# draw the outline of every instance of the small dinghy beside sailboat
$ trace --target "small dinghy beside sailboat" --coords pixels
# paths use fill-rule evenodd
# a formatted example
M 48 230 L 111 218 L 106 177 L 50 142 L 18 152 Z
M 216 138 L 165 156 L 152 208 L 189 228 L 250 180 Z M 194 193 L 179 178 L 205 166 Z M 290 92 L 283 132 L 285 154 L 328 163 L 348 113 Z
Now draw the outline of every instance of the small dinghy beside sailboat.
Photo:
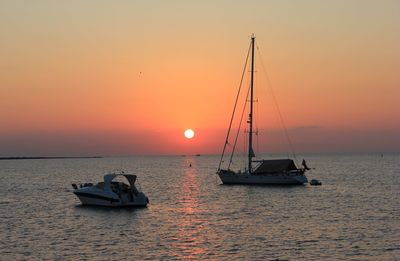
M 74 189 L 73 193 L 79 198 L 83 205 L 107 206 L 112 207 L 146 207 L 149 201 L 146 195 L 137 188 L 135 184 L 137 177 L 136 175 L 120 172 L 118 173 L 111 173 L 104 175 L 104 181 L 93 185 L 92 183 L 85 183 L 78 186 L 76 184 L 72 184 Z M 123 177 L 127 180 L 129 184 L 119 181 L 113 181 L 118 177 Z
M 249 101 L 249 117 L 248 122 L 249 126 L 248 135 L 247 169 L 236 171 L 230 169 L 231 163 L 238 136 L 236 134 L 236 139 L 233 148 L 228 167 L 224 170 L 222 166 L 224 155 L 228 141 L 238 99 L 240 92 L 240 87 L 237 96 L 233 112 L 224 146 L 217 172 L 223 184 L 248 184 L 271 185 L 299 185 L 306 184 L 308 181 L 305 173 L 309 168 L 305 165 L 305 161 L 303 159 L 303 164 L 304 168 L 297 168 L 293 160 L 291 159 L 254 160 L 255 154 L 253 150 L 253 133 L 255 132 L 253 129 L 253 105 L 254 99 L 253 95 L 254 81 L 254 56 L 255 38 L 252 34 L 250 47 L 251 53 L 251 68 L 250 85 L 248 95 L 250 94 Z M 248 99 L 246 96 L 246 102 Z

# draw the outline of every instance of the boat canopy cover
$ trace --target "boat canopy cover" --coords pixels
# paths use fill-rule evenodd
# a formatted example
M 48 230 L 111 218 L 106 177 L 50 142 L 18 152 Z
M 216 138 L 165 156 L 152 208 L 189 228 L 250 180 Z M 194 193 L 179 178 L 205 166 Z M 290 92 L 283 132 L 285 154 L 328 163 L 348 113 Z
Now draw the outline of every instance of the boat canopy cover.
M 261 164 L 255 169 L 253 173 L 255 174 L 268 173 L 275 173 L 289 171 L 293 170 L 297 170 L 297 168 L 293 160 L 289 159 L 277 159 L 275 160 L 265 160 L 261 161 Z
M 125 174 L 113 173 L 109 173 L 111 174 L 107 174 L 104 176 L 104 180 L 105 184 L 109 185 L 115 177 L 120 176 L 124 176 L 128 181 L 131 187 L 132 186 L 135 184 L 135 183 L 137 176 L 132 174 Z

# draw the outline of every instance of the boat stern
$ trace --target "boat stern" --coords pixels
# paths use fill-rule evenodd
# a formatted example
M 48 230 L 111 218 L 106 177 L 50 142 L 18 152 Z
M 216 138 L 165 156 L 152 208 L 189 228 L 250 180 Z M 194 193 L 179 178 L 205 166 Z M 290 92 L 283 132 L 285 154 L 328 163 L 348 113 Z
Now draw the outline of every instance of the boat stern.
M 303 174 L 304 175 L 297 175 L 293 177 L 299 184 L 307 184 L 308 182 L 308 181 L 307 177 Z

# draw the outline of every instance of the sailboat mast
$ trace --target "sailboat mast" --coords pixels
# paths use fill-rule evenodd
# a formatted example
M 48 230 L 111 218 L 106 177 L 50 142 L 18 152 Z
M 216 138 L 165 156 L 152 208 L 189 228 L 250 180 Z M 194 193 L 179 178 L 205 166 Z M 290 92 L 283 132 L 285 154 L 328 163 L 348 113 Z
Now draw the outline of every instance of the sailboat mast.
M 248 159 L 248 170 L 250 174 L 252 171 L 252 159 L 255 155 L 254 154 L 252 143 L 253 143 L 253 115 L 253 95 L 254 75 L 254 48 L 255 38 L 254 34 L 252 34 L 251 39 L 251 72 L 250 93 L 250 102 L 249 123 L 249 138 Z

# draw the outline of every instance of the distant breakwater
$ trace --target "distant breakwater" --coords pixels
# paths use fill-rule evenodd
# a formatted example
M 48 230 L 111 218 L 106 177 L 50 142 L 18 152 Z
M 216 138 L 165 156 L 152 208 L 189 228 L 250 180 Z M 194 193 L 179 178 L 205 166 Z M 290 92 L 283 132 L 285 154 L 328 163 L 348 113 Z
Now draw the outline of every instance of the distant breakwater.
M 0 157 L 0 160 L 23 160 L 40 159 L 82 159 L 99 158 L 103 158 L 103 156 L 64 156 L 48 157 L 42 156 L 44 157 Z

